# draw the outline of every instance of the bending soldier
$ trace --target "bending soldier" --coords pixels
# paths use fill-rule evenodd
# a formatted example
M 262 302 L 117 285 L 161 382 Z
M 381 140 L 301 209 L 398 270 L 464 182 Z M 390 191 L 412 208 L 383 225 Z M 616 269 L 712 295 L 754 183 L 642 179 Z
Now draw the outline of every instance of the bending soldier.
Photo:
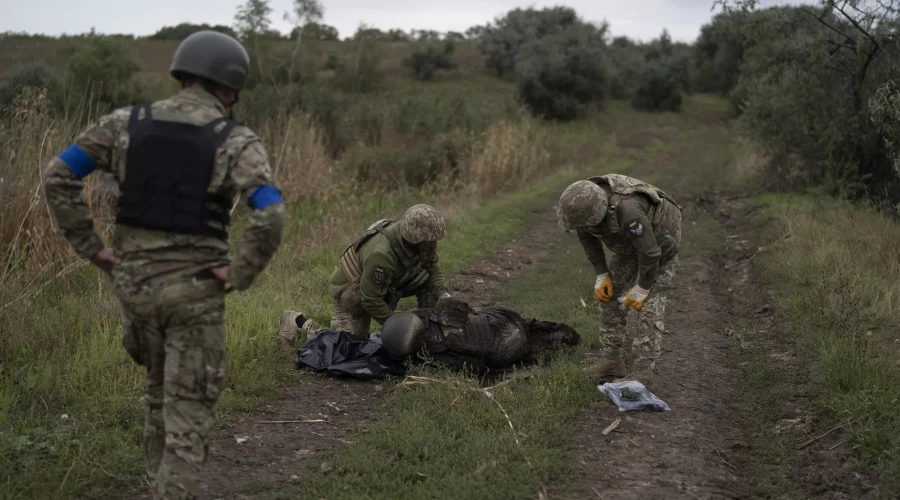
M 111 276 L 122 309 L 123 346 L 134 361 L 146 368 L 144 447 L 154 499 L 196 498 L 200 491 L 195 476 L 207 457 L 208 438 L 214 424 L 216 403 L 222 392 L 226 365 L 225 296 L 226 282 L 237 290 L 247 289 L 270 261 L 281 241 L 286 211 L 261 141 L 252 131 L 231 121 L 232 109 L 249 75 L 249 56 L 238 41 L 222 33 L 206 31 L 188 36 L 176 50 L 170 74 L 181 82 L 182 90 L 169 99 L 115 110 L 88 128 L 46 168 L 43 181 L 48 201 L 62 232 L 77 253 Z M 83 179 L 96 170 L 110 172 L 120 187 L 113 247 L 109 250 L 93 230 L 92 215 L 82 195 Z M 237 194 L 245 197 L 253 211 L 234 260 L 229 261 L 228 225 L 231 205 Z
M 420 204 L 409 208 L 400 220 L 383 219 L 374 223 L 342 254 L 339 264 L 330 278 L 330 289 L 335 305 L 335 312 L 331 322 L 331 329 L 345 331 L 364 336 L 369 334 L 371 318 L 383 325 L 393 311 L 401 298 L 415 296 L 420 307 L 432 306 L 441 296 L 449 296 L 446 283 L 436 251 L 438 241 L 446 237 L 446 224 L 440 213 L 429 205 Z M 298 312 L 286 311 L 281 315 L 281 330 L 287 332 L 293 330 Z
M 606 356 L 594 374 L 609 376 L 623 376 L 627 374 L 646 383 L 651 381 L 656 359 L 660 356 L 667 290 L 673 283 L 680 251 L 682 208 L 663 191 L 647 183 L 623 175 L 611 174 L 576 182 L 567 187 L 560 197 L 558 211 L 559 226 L 566 231 L 575 231 L 597 276 L 594 293 L 601 306 L 601 333 L 607 345 Z M 602 243 L 612 252 L 608 266 Z M 623 295 L 617 300 L 613 300 L 616 290 Z M 638 314 L 627 315 L 632 309 Z

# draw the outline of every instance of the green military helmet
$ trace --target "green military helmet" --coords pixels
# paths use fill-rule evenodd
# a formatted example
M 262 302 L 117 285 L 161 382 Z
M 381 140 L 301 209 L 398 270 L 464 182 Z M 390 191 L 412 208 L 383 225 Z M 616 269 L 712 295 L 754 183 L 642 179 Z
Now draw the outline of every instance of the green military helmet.
M 429 241 L 437 241 L 443 239 L 446 235 L 447 230 L 445 221 L 442 215 L 434 208 L 425 204 L 418 204 L 409 208 L 399 222 L 401 235 L 407 241 L 413 244 Z
M 557 209 L 558 224 L 563 230 L 570 231 L 582 227 L 596 226 L 602 223 L 606 215 L 608 204 L 607 195 L 601 187 L 591 181 L 583 180 L 569 185 L 562 194 L 559 200 L 559 205 Z
M 425 341 L 426 325 L 420 317 L 411 312 L 400 312 L 390 315 L 384 324 L 381 334 L 382 345 L 389 356 L 394 359 L 403 359 L 414 354 L 421 348 Z
M 180 44 L 175 53 L 170 73 L 177 79 L 182 80 L 186 74 L 201 77 L 235 91 L 240 91 L 244 86 L 249 76 L 250 60 L 247 52 L 239 42 L 230 36 L 216 31 L 200 31 L 190 35 Z

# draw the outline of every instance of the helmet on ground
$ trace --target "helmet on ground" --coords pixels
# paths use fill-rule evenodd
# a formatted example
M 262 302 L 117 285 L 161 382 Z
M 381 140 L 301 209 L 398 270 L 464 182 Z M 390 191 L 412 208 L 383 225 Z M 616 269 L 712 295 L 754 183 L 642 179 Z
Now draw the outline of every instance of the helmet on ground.
M 608 206 L 608 202 L 606 194 L 600 186 L 588 180 L 582 180 L 569 185 L 561 195 L 557 210 L 558 224 L 564 230 L 569 231 L 582 227 L 595 226 L 601 223 L 605 218 Z
M 416 353 L 424 345 L 426 326 L 422 319 L 412 312 L 397 312 L 388 317 L 384 324 L 381 335 L 382 345 L 390 357 L 394 359 L 403 359 Z
M 437 241 L 443 239 L 446 235 L 447 230 L 445 221 L 442 215 L 434 208 L 428 205 L 422 204 L 418 204 L 409 208 L 399 222 L 401 235 L 407 241 L 411 243 L 416 244 L 427 241 Z
M 185 38 L 175 52 L 170 72 L 172 76 L 181 81 L 187 75 L 200 77 L 235 91 L 240 91 L 244 86 L 249 76 L 250 59 L 244 47 L 235 39 L 228 35 L 214 31 L 199 31 Z

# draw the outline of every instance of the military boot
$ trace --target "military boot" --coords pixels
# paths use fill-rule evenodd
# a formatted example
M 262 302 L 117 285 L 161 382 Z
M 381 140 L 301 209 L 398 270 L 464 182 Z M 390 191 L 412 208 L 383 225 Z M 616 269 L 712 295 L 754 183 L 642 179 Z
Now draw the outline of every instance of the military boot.
M 301 334 L 300 327 L 297 326 L 296 319 L 303 315 L 303 312 L 287 311 L 283 312 L 280 318 L 279 338 L 283 346 L 290 349 L 294 347 Z
M 627 372 L 626 367 L 620 358 L 603 358 L 598 362 L 585 368 L 584 371 L 587 376 L 593 380 L 614 377 L 623 377 Z

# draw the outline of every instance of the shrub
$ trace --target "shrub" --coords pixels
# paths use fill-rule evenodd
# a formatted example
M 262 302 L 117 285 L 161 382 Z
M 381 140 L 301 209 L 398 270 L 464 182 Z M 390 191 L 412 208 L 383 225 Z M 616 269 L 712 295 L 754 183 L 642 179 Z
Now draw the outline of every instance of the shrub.
M 681 84 L 671 68 L 657 64 L 651 64 L 646 67 L 640 83 L 632 100 L 632 107 L 639 110 L 655 112 L 664 111 L 679 111 L 682 105 Z
M 104 105 L 115 107 L 126 105 L 140 97 L 140 85 L 132 78 L 141 68 L 132 43 L 125 40 L 91 34 L 84 45 L 73 49 L 64 50 L 63 55 L 67 60 L 65 67 L 65 78 L 77 92 L 74 98 L 79 100 L 87 95 Z
M 511 10 L 504 16 L 478 31 L 477 47 L 486 58 L 485 65 L 499 76 L 516 71 L 520 52 L 523 47 L 545 37 L 581 23 L 573 8 L 559 6 L 539 10 L 532 8 Z
M 541 38 L 524 47 L 516 63 L 520 70 L 518 89 L 519 98 L 535 115 L 547 119 L 570 120 L 580 117 L 591 103 L 600 101 L 604 98 L 609 81 L 602 31 L 590 25 L 577 25 L 559 33 Z
M 337 70 L 340 65 L 340 60 L 336 54 L 329 54 L 324 65 L 324 69 L 329 70 Z
M 27 89 L 44 89 L 53 86 L 54 77 L 50 68 L 42 64 L 38 63 L 25 66 L 16 67 L 9 71 L 3 80 L 0 80 L 0 113 L 12 105 L 15 100 L 19 96 Z
M 378 44 L 371 38 L 368 30 L 359 30 L 350 45 L 350 54 L 336 70 L 334 81 L 335 86 L 343 91 L 363 93 L 380 89 L 385 76 L 379 67 L 382 57 Z
M 429 45 L 423 49 L 415 50 L 410 57 L 404 60 L 404 65 L 413 69 L 415 77 L 420 80 L 432 80 L 437 70 L 451 70 L 457 67 L 454 57 L 455 45 L 453 41 L 447 41 L 441 46 L 433 45 Z

